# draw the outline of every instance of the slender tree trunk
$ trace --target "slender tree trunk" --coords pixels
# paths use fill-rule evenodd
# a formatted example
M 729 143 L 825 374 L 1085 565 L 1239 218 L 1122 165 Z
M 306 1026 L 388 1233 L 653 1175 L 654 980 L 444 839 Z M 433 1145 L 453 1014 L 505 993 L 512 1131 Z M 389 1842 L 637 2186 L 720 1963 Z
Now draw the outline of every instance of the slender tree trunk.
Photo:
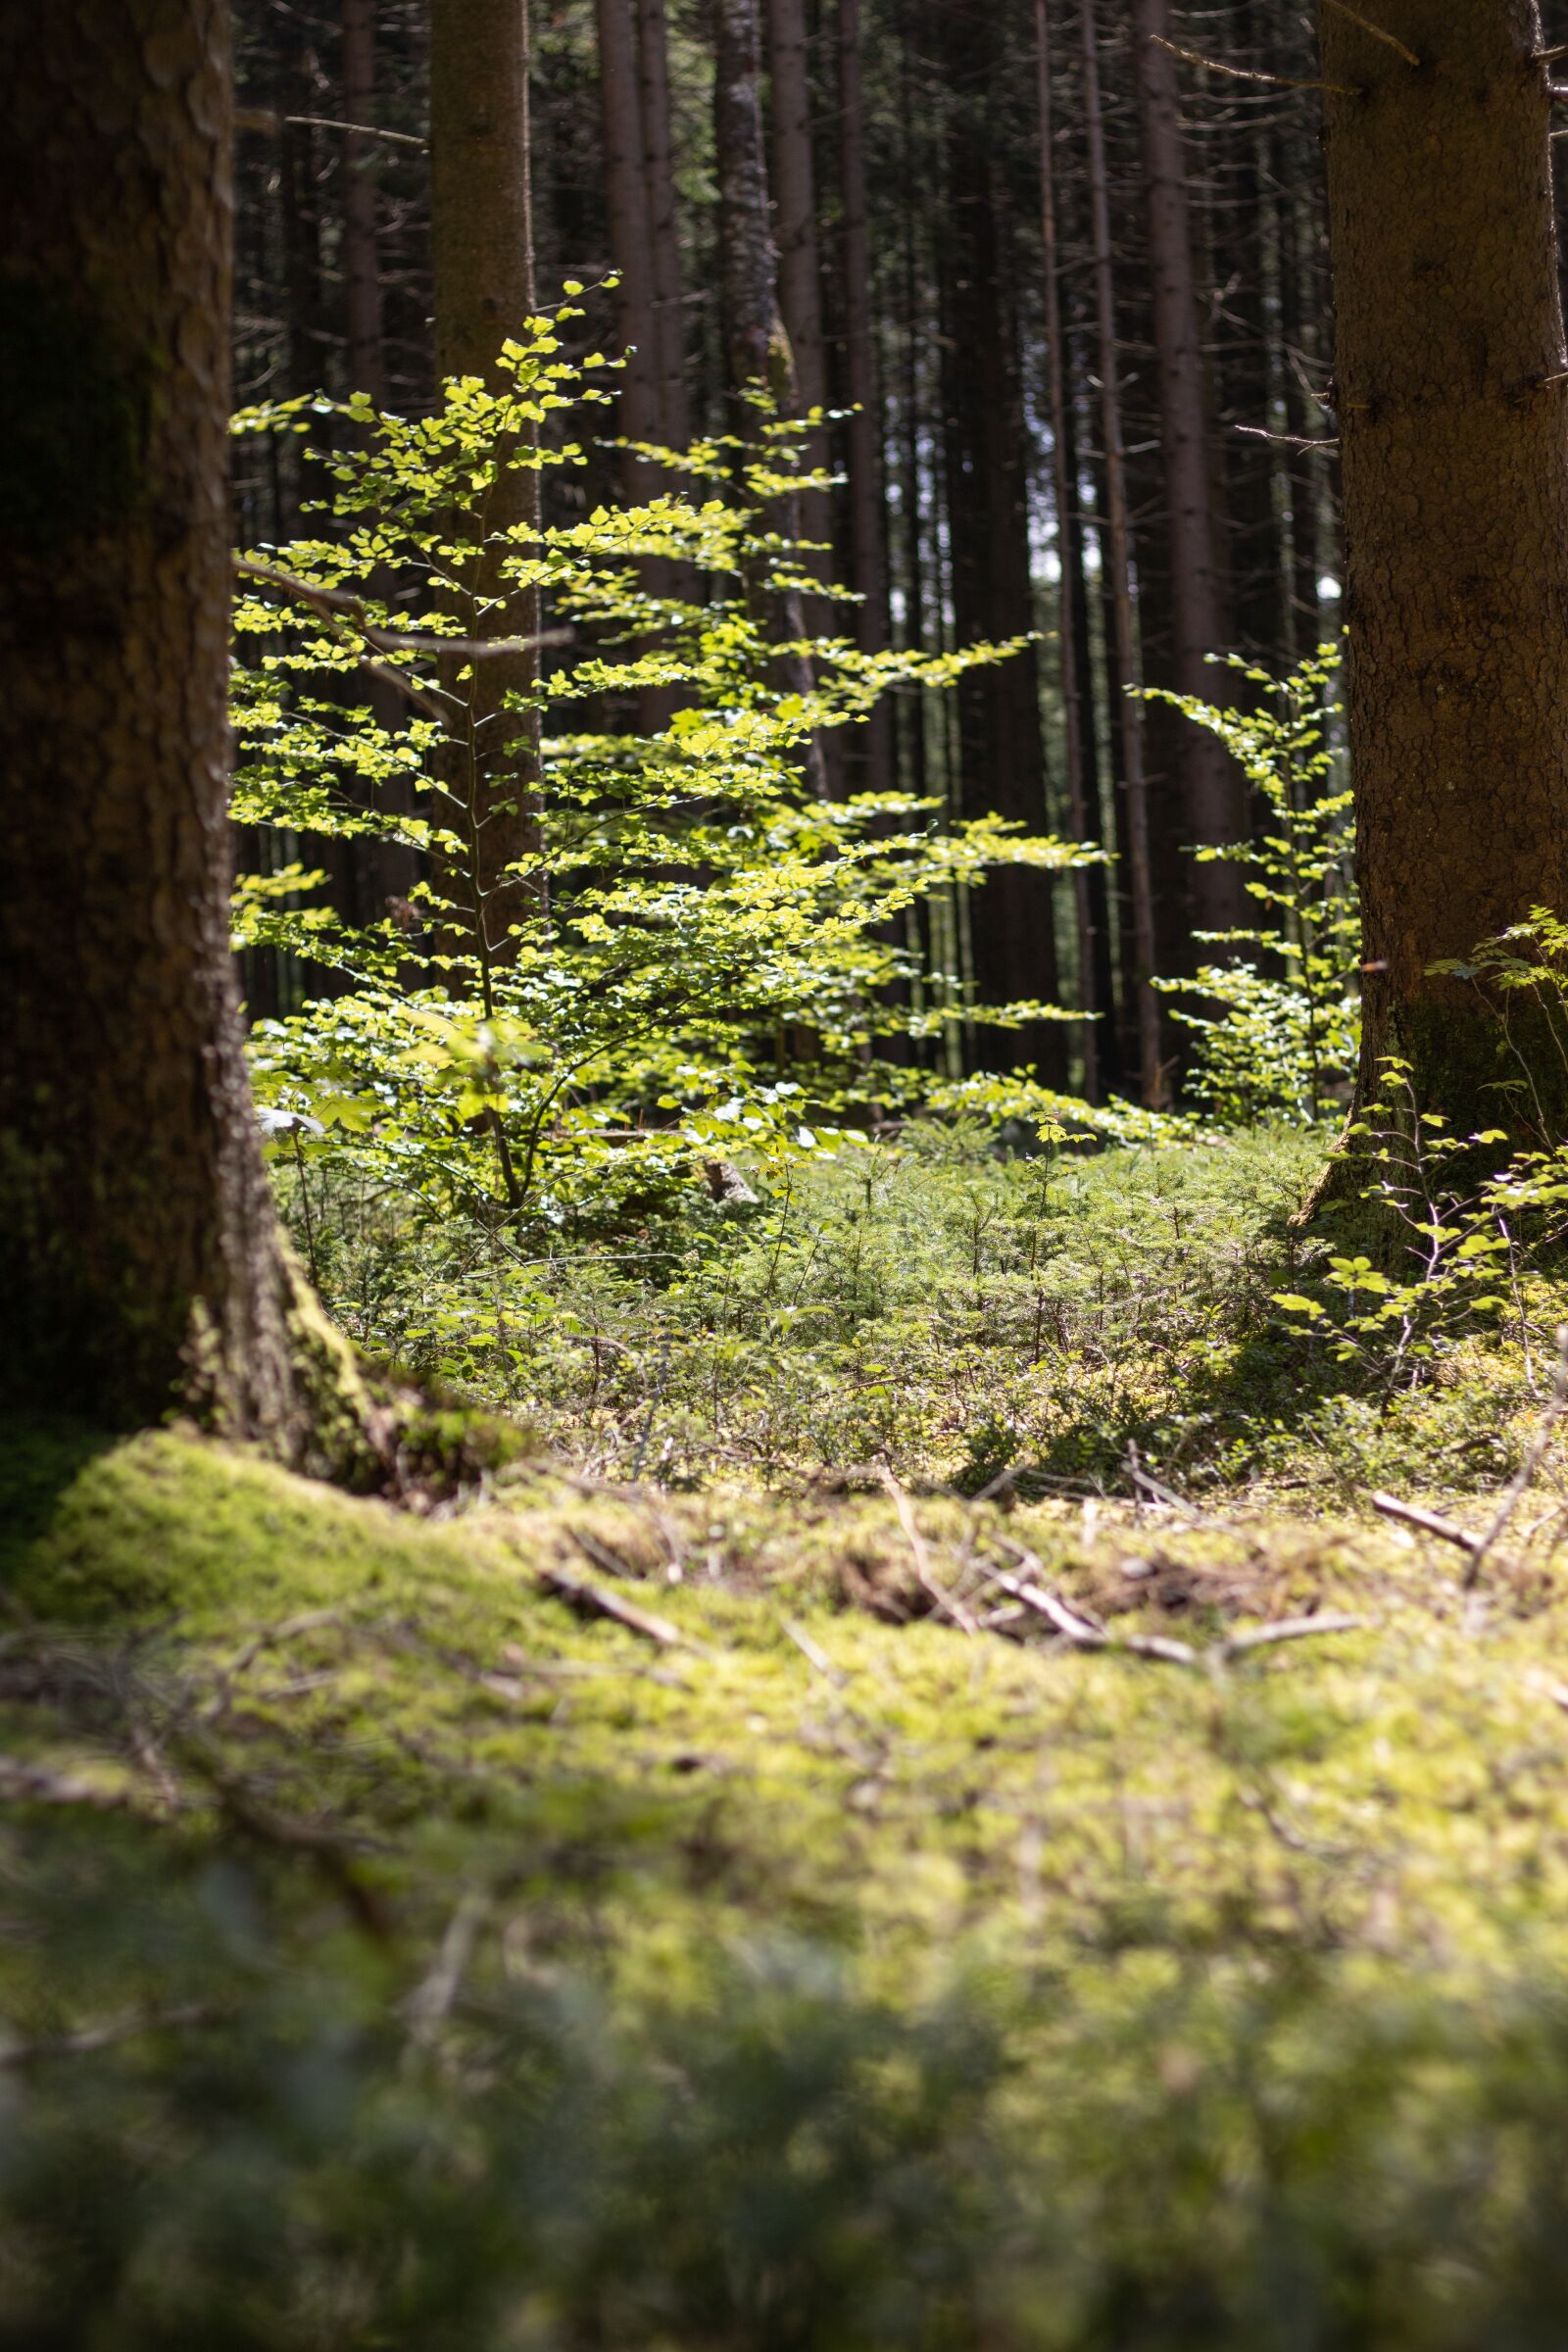
M 1028 520 L 1028 468 L 1011 286 L 1015 273 L 995 153 L 997 28 L 983 14 L 956 10 L 942 21 L 942 66 L 952 94 L 942 229 L 944 410 L 955 636 L 958 646 L 1032 632 L 1035 618 Z M 1036 652 L 1032 643 L 1023 652 L 962 677 L 956 692 L 963 813 L 975 817 L 990 810 L 1039 831 L 1048 816 Z M 981 1005 L 1057 998 L 1054 889 L 1050 878 L 1027 868 L 1001 866 L 970 901 L 973 981 Z M 987 1058 L 1033 1063 L 1046 1083 L 1061 1086 L 1066 1078 L 1065 1033 L 1058 1022 L 1030 1022 L 1016 1032 L 989 1032 Z
M 685 314 L 673 171 L 667 42 L 663 0 L 637 0 L 641 105 L 652 292 L 658 356 L 659 436 L 667 447 L 684 450 L 691 438 L 687 368 Z
M 0 1289 L 7 1314 L 0 1383 L 13 1401 L 67 1408 L 114 1425 L 156 1420 L 177 1399 L 299 1461 L 315 1458 L 306 1302 L 276 1229 L 250 1103 L 228 935 L 227 722 L 229 301 L 232 166 L 228 15 L 220 0 L 61 0 L 43 22 L 16 10 L 0 17 L 0 185 L 8 235 L 0 338 L 12 420 L 0 456 L 0 747 L 7 782 L 6 853 L 0 871 Z
M 348 371 L 351 389 L 366 392 L 378 407 L 384 400 L 375 143 L 351 130 L 345 134 L 344 265 L 347 293 Z M 374 0 L 342 0 L 342 87 L 346 120 L 352 125 L 372 124 L 375 87 Z
M 777 255 L 773 242 L 760 87 L 760 32 L 757 0 L 716 0 L 714 124 L 720 219 L 722 294 L 729 385 L 737 409 L 737 428 L 744 439 L 753 436 L 757 418 L 743 398 L 748 385 L 764 384 L 783 413 L 789 413 L 798 400 L 789 339 L 777 304 Z M 785 641 L 802 641 L 806 633 L 801 595 L 791 588 L 774 596 L 776 634 Z M 780 664 L 791 691 L 809 693 L 812 683 L 808 660 L 794 653 L 783 655 Z M 827 775 L 820 745 L 813 740 L 808 752 L 808 775 L 816 796 L 827 797 Z M 779 502 L 778 526 L 788 538 L 801 536 L 800 501 L 792 496 Z
M 617 422 L 620 433 L 631 441 L 651 442 L 659 430 L 658 364 L 649 212 L 643 163 L 643 124 L 638 80 L 638 36 L 634 0 L 597 0 L 599 84 L 604 150 L 604 178 L 612 264 L 619 280 L 616 290 L 616 331 L 626 364 L 618 379 Z M 628 504 L 639 500 L 645 471 L 628 451 L 623 467 Z
M 473 375 L 500 389 L 499 353 L 535 311 L 530 165 L 528 0 L 432 0 L 430 73 L 431 234 L 437 373 L 442 379 Z M 537 850 L 538 713 L 524 723 L 502 709 L 506 694 L 532 695 L 538 684 L 538 656 L 525 652 L 477 663 L 454 775 L 470 840 L 469 871 L 446 877 L 447 896 L 471 914 L 474 952 L 482 967 L 506 960 L 514 951 L 511 932 L 536 912 L 542 893 L 510 869 Z M 525 466 L 507 470 L 488 516 L 490 530 L 539 525 L 539 472 Z M 537 592 L 521 592 L 492 608 L 485 624 L 494 635 L 526 636 L 538 633 Z M 470 585 L 475 603 L 494 598 L 498 574 L 487 557 Z
M 1548 79 L 1535 0 L 1378 0 L 1376 40 L 1347 11 L 1321 10 L 1340 414 L 1348 551 L 1349 726 L 1368 965 L 1361 1084 L 1370 1093 L 1386 1054 L 1407 1057 L 1422 1105 L 1443 1112 L 1458 1134 L 1497 1126 L 1520 1138 L 1564 1134 L 1568 1078 L 1522 997 L 1513 999 L 1511 1052 L 1497 1013 L 1471 982 L 1431 972 L 1544 905 L 1568 915 L 1568 364 L 1558 291 L 1548 147 Z
M 1108 191 L 1101 102 L 1095 0 L 1080 0 L 1085 111 L 1099 339 L 1102 419 L 1106 505 L 1102 549 L 1112 612 L 1120 709 L 1117 716 L 1125 806 L 1135 999 L 1141 1088 L 1145 1104 L 1157 1106 L 1165 1098 L 1157 1000 L 1153 990 L 1154 929 L 1141 703 L 1133 691 L 1140 677 L 1133 607 L 1132 562 L 1121 416 Z
M 869 256 L 859 0 L 838 0 L 837 30 L 845 325 L 846 386 L 852 413 L 845 427 L 849 479 L 850 583 L 858 597 L 856 631 L 861 653 L 880 654 L 890 642 L 882 420 Z M 875 793 L 894 788 L 893 709 L 886 699 L 877 705 L 862 735 L 864 786 Z
M 1069 478 L 1066 375 L 1061 315 L 1054 146 L 1051 44 L 1047 0 L 1035 0 L 1040 191 L 1045 342 L 1052 443 L 1052 477 L 1058 577 L 1057 662 L 1063 711 L 1065 790 L 1069 826 L 1075 840 L 1097 844 L 1100 824 L 1085 786 L 1085 723 L 1069 582 L 1069 533 L 1075 487 Z M 1103 1016 L 1113 1008 L 1097 1001 L 1096 919 L 1090 887 L 1092 869 L 1084 868 L 1073 875 L 1078 1004 L 1086 1012 Z M 1101 1098 L 1102 1024 L 1093 1018 L 1085 1023 L 1082 1043 L 1084 1094 L 1093 1102 Z
M 1170 47 L 1168 0 L 1133 0 L 1132 32 L 1146 198 L 1155 365 L 1169 546 L 1174 672 L 1178 692 L 1211 701 L 1220 682 L 1205 662 L 1228 641 L 1214 542 L 1209 466 L 1210 432 L 1180 122 L 1177 61 Z M 1178 740 L 1183 835 L 1187 846 L 1233 844 L 1244 835 L 1245 816 L 1241 776 L 1222 745 L 1206 730 L 1188 724 Z M 1181 878 L 1191 928 L 1221 931 L 1241 925 L 1245 904 L 1237 866 L 1183 858 Z

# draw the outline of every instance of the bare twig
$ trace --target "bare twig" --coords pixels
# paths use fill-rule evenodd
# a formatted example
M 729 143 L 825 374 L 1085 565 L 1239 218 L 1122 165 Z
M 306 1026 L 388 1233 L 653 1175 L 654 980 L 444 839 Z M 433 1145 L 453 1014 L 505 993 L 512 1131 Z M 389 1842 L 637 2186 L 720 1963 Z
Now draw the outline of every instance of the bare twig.
M 817 1673 L 838 1688 L 843 1688 L 850 1678 L 843 1670 L 836 1666 L 824 1650 L 803 1627 L 788 1619 L 782 1619 L 781 1623 L 786 1636 L 801 1651 Z
M 487 1888 L 470 1888 L 461 1897 L 448 1924 L 429 1971 L 408 1997 L 403 2008 L 412 2038 L 416 2044 L 428 2045 L 446 2020 L 460 1992 L 481 1932 L 491 1908 L 491 1895 Z
M 1325 5 L 1354 24 L 1372 37 L 1391 47 L 1412 68 L 1419 68 L 1421 61 L 1404 43 L 1347 4 L 1347 0 L 1325 0 Z
M 1200 1654 L 1187 1643 L 1160 1636 L 1115 1635 L 1098 1621 L 1077 1612 L 1049 1588 L 1028 1577 L 1019 1578 L 995 1568 L 986 1568 L 988 1576 L 1020 1604 L 1049 1623 L 1057 1634 L 1078 1647 L 1104 1652 L 1118 1652 L 1195 1668 L 1200 1663 Z M 1038 1570 L 1039 1562 L 1020 1548 L 1019 1558 Z
M 360 123 L 352 123 L 334 119 L 293 114 L 284 117 L 265 109 L 242 108 L 235 111 L 236 129 L 276 137 L 284 126 L 298 125 L 332 129 L 392 144 L 424 150 L 428 142 L 416 135 Z
M 538 1570 L 540 1582 L 578 1612 L 603 1617 L 662 1647 L 697 1648 L 701 1647 L 663 1618 L 642 1609 L 597 1583 L 553 1565 Z
M 1409 1526 L 1468 1552 L 1474 1551 L 1480 1540 L 1476 1535 L 1453 1522 L 1419 1506 L 1385 1494 L 1375 1493 L 1369 1498 L 1373 1509 L 1386 1518 Z
M 1334 449 L 1340 446 L 1340 436 L 1313 436 L 1283 434 L 1265 428 L 1236 423 L 1230 428 L 1237 433 L 1290 447 Z
M 918 1581 L 935 1605 L 967 1635 L 972 1636 L 979 1630 L 973 1616 L 963 1604 L 943 1586 L 931 1567 L 928 1549 L 920 1533 L 907 1497 L 890 1469 L 882 1464 L 879 1468 L 880 1481 L 893 1501 L 911 1551 Z
M 1264 1647 L 1303 1639 L 1364 1630 L 1370 1621 L 1363 1616 L 1335 1612 L 1325 1612 L 1315 1615 L 1282 1620 L 1244 1630 L 1225 1639 L 1209 1653 L 1225 1660 Z
M 127 2040 L 160 2032 L 192 2029 L 212 2022 L 221 2013 L 206 2003 L 147 2012 L 130 2012 L 65 2034 L 31 2041 L 0 2041 L 0 2070 L 16 2071 L 57 2057 L 94 2054 Z
M 484 660 L 572 643 L 575 632 L 564 627 L 522 637 L 477 639 L 391 629 L 368 620 L 364 600 L 347 591 L 325 589 L 258 560 L 235 556 L 234 568 L 245 577 L 275 588 L 324 613 L 327 618 L 345 618 L 361 638 L 376 652 L 412 651 L 438 657 L 459 657 L 466 661 Z
M 1241 69 L 1203 56 L 1157 35 L 1151 35 L 1158 45 L 1187 62 L 1228 77 L 1276 86 L 1299 89 L 1320 89 L 1350 97 L 1362 96 L 1361 89 L 1316 80 L 1299 79 Z
M 1486 1557 L 1507 1526 L 1529 1487 L 1550 1444 L 1555 1428 L 1568 1404 L 1568 1325 L 1557 1330 L 1558 1363 L 1553 1392 L 1521 1463 L 1491 1523 L 1472 1549 L 1462 1582 L 1467 1592 L 1476 1586 Z

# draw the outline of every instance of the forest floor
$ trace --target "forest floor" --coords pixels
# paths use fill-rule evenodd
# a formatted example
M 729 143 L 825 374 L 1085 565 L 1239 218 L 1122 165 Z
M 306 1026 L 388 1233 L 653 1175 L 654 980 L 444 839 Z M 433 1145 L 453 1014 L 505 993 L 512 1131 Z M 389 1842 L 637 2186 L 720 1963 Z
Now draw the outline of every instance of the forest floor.
M 1274 1412 L 1274 1451 L 1244 1475 L 1224 1418 L 1181 1491 L 1142 1464 L 1169 1415 L 1164 1378 L 1134 1310 L 1140 1229 L 1126 1198 L 1216 1184 L 1147 1164 L 1090 1176 L 1055 1253 L 1094 1256 L 1094 1185 L 1121 1231 L 1128 1359 L 1154 1356 L 1118 1427 L 1105 1409 L 1105 1362 L 1122 1344 L 1099 1288 L 1100 1363 L 1020 1364 L 966 1404 L 953 1364 L 879 1460 L 808 1465 L 778 1441 L 769 1476 L 607 1474 L 605 1453 L 644 1442 L 647 1394 L 594 1419 L 565 1374 L 556 1438 L 466 1500 L 420 1513 L 323 1490 L 178 1428 L 115 1443 L 54 1425 L 8 1432 L 0 1476 L 0 2194 L 33 2233 L 0 2265 L 0 2343 L 84 2342 L 107 2324 L 116 2344 L 1524 2346 L 1559 2341 L 1567 2198 L 1568 1590 L 1556 1472 L 1541 1457 L 1520 1504 L 1467 1582 L 1474 1551 L 1381 1514 L 1371 1485 L 1396 1482 L 1462 1528 L 1486 1527 L 1547 1408 L 1500 1342 L 1475 1348 L 1443 1381 L 1359 1400 L 1309 1372 L 1295 1339 L 1269 1338 L 1259 1150 L 1237 1163 L 1247 1198 L 1208 1220 L 1220 1238 L 1166 1301 L 1160 1337 L 1298 1412 Z M 664 1384 L 661 1443 L 735 1445 L 745 1385 Z M 964 1312 L 1032 1334 L 1030 1284 L 969 1252 Z M 1041 1473 L 1015 1446 L 999 1475 L 975 1430 L 1011 1427 L 1032 1379 Z M 91 2261 L 62 2239 L 62 2180 L 97 2183 Z M 400 2252 L 368 2270 L 353 2233 L 367 2180 Z M 1102 1401 L 1063 1472 L 1061 1396 L 1069 1373 Z M 1247 1268 L 1242 1313 L 1209 1279 L 1215 1253 Z M 972 1491 L 910 1466 L 946 1445 Z M 885 1284 L 922 1279 L 894 1232 Z M 776 1235 L 747 1237 L 748 1264 L 780 1264 Z

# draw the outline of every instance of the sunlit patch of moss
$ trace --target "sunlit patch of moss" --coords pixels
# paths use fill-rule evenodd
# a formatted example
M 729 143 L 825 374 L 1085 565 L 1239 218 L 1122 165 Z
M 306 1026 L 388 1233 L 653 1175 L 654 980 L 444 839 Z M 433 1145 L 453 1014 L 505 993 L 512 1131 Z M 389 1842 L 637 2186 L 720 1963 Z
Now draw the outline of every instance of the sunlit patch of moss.
M 286 1816 L 338 1822 L 378 1841 L 372 1872 L 421 1909 L 477 1877 L 516 1910 L 519 1950 L 610 1953 L 630 1978 L 660 1983 L 733 1940 L 774 1930 L 834 1942 L 881 1989 L 938 1983 L 961 1950 L 1031 1968 L 1139 1952 L 1402 1951 L 1442 1969 L 1494 1960 L 1568 1919 L 1568 1722 L 1539 1664 L 1568 1628 L 1568 1607 L 1547 1580 L 1500 1576 L 1484 1617 L 1462 1606 L 1447 1560 L 1380 1530 L 1265 1520 L 1196 1529 L 1105 1511 L 1088 1532 L 1077 1509 L 916 1500 L 926 1584 L 888 1498 L 606 1495 L 541 1476 L 515 1479 L 505 1500 L 433 1524 L 323 1489 L 172 1430 L 56 1463 L 60 1493 L 7 1579 L 13 1603 L 105 1642 L 139 1625 L 153 1687 L 178 1690 L 220 1753 Z M 973 1612 L 1004 1597 L 983 1570 L 1018 1557 L 1115 1634 L 1157 1632 L 1191 1644 L 1196 1665 L 962 1632 L 932 1607 L 930 1582 Z M 1356 1611 L 1364 1630 L 1293 1642 L 1221 1665 L 1214 1645 L 1236 1627 L 1329 1609 Z M 674 1629 L 667 1645 L 571 1606 L 546 1580 L 553 1572 L 621 1597 Z M 131 1764 L 137 1801 L 157 1817 L 157 1786 Z M 53 1724 L 48 1754 L 70 1758 L 69 1725 Z

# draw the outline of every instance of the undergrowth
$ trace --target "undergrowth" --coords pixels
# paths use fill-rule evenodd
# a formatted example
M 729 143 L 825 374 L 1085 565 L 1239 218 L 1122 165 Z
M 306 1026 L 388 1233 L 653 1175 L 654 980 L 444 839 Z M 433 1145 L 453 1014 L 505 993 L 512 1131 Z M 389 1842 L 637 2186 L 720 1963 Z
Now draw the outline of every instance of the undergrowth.
M 1441 1348 L 1409 1366 L 1365 1344 L 1348 1365 L 1281 1299 L 1342 1296 L 1333 1240 L 1295 1233 L 1290 1220 L 1324 1147 L 1313 1130 L 1260 1130 L 1089 1153 L 1069 1148 L 1010 1156 L 979 1124 L 931 1122 L 840 1150 L 834 1162 L 748 1170 L 743 1198 L 713 1202 L 697 1169 L 651 1213 L 594 1233 L 416 1218 L 406 1203 L 314 1163 L 284 1173 L 286 1205 L 332 1311 L 363 1348 L 492 1407 L 518 1411 L 559 1455 L 593 1477 L 650 1479 L 674 1488 L 744 1479 L 770 1488 L 878 1474 L 973 1493 L 1001 1480 L 1027 1494 L 1131 1493 L 1143 1473 L 1199 1500 L 1251 1485 L 1342 1506 L 1370 1486 L 1494 1484 L 1517 1459 L 1518 1430 L 1551 1362 L 1556 1284 L 1535 1275 L 1521 1329 L 1458 1321 Z

